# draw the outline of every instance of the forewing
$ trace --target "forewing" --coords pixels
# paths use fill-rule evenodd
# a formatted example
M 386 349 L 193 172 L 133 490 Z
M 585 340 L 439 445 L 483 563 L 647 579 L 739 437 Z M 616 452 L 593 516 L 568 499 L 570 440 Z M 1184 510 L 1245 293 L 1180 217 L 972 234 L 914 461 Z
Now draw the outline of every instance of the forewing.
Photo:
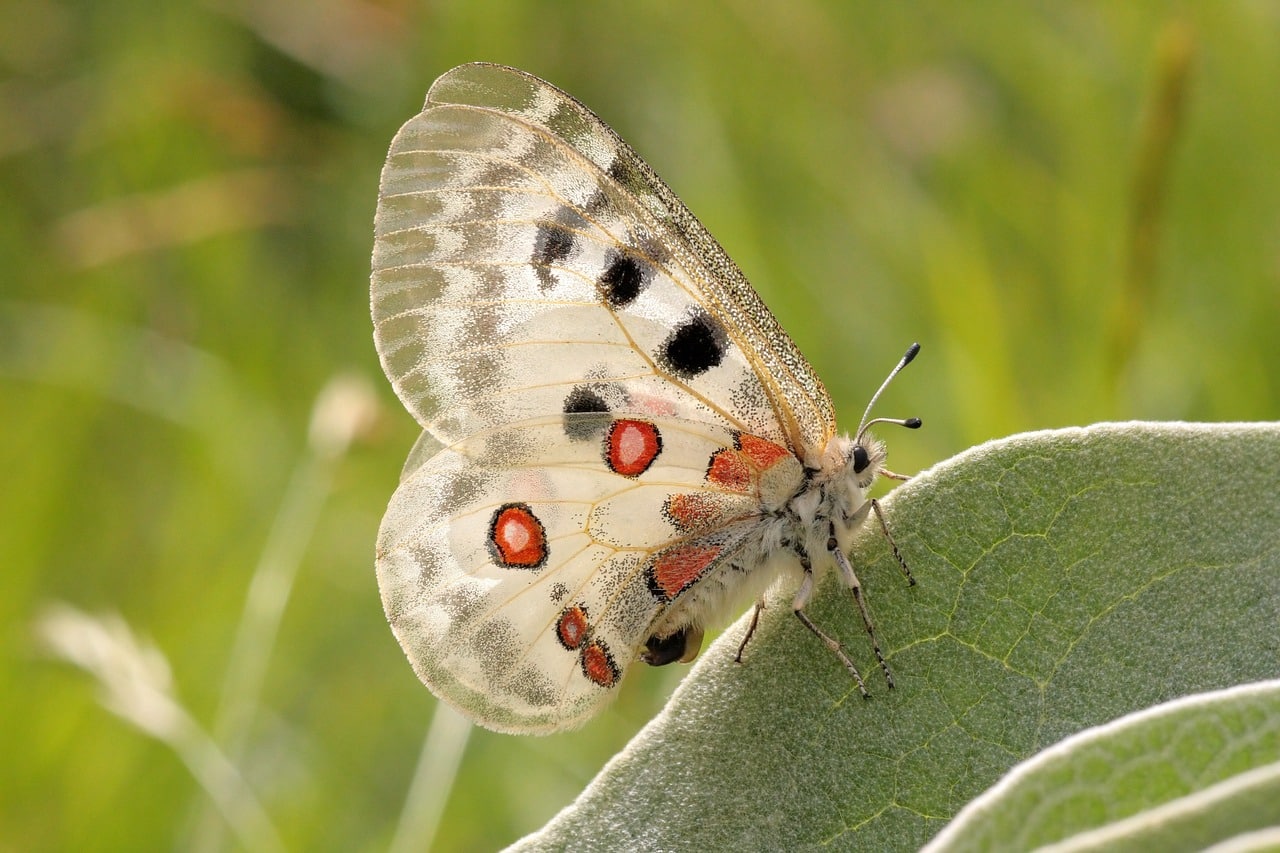
M 376 551 L 379 582 L 388 619 L 420 678 L 436 693 L 487 727 L 506 732 L 545 733 L 582 723 L 612 698 L 625 671 L 637 658 L 660 614 L 708 573 L 724 566 L 760 528 L 761 487 L 778 490 L 759 470 L 745 480 L 726 476 L 712 461 L 743 453 L 741 436 L 720 426 L 668 419 L 545 417 L 478 433 L 409 467 L 384 517 Z M 803 475 L 800 464 L 780 447 L 764 463 L 797 482 Z
M 802 457 L 821 450 L 835 430 L 832 405 L 819 379 L 715 240 L 631 148 L 581 103 L 540 79 L 510 68 L 480 63 L 456 67 L 433 84 L 423 111 L 399 130 L 384 166 L 376 220 L 372 288 L 375 337 L 382 363 L 398 394 L 422 425 L 445 445 L 540 414 L 630 411 L 716 423 L 778 441 Z

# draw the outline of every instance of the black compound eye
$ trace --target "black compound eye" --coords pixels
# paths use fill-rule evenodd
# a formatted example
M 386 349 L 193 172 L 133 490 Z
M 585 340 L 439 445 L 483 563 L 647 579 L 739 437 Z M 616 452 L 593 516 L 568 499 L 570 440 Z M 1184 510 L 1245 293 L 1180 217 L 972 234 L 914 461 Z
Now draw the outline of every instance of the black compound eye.
M 853 467 L 855 473 L 861 473 L 867 468 L 870 462 L 868 454 L 866 450 L 863 446 L 859 445 L 854 448 L 852 456 Z

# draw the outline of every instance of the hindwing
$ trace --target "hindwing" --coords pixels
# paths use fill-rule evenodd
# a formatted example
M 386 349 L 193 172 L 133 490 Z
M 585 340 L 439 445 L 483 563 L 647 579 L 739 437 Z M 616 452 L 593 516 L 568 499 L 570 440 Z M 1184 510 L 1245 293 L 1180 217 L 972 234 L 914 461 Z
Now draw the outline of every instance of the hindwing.
M 580 723 L 612 698 L 626 669 L 639 657 L 656 621 L 715 574 L 734 572 L 733 559 L 758 538 L 768 494 L 798 486 L 805 476 L 799 462 L 782 447 L 710 424 L 626 414 L 605 421 L 581 414 L 540 418 L 477 432 L 434 454 L 415 451 L 386 513 L 378 539 L 377 568 L 385 608 L 394 631 L 421 678 L 439 694 L 491 729 L 516 732 L 550 732 Z M 585 437 L 566 441 L 566 429 Z

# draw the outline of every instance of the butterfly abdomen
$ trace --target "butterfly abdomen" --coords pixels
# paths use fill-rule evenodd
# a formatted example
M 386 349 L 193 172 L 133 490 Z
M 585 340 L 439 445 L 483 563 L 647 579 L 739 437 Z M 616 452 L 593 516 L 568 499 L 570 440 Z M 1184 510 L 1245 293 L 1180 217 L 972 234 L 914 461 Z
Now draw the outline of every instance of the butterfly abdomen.
M 738 542 L 735 550 L 679 594 L 666 599 L 667 606 L 651 628 L 647 661 L 656 665 L 678 659 L 653 653 L 670 639 L 672 645 L 680 645 L 681 661 L 693 658 L 687 649 L 674 641 L 688 633 L 718 627 L 752 601 L 760 599 L 773 585 L 793 586 L 806 567 L 818 576 L 830 568 L 829 545 L 833 530 L 839 531 L 842 549 L 855 526 L 846 524 L 866 502 L 867 472 L 850 465 L 854 444 L 847 436 L 832 440 L 821 469 L 803 469 L 791 452 L 755 436 L 737 434 L 734 445 L 715 452 L 708 467 L 707 480 L 732 491 L 752 491 L 757 497 L 755 512 L 741 522 L 749 526 L 749 533 Z M 883 462 L 883 449 L 878 443 L 870 445 L 877 466 Z M 668 501 L 668 508 L 682 496 L 675 496 Z

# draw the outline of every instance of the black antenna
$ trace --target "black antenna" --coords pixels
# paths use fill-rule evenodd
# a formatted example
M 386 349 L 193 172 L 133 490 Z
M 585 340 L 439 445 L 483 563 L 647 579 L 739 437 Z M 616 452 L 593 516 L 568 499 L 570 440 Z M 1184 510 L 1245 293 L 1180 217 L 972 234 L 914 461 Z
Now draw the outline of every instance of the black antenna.
M 880 418 L 868 420 L 871 411 L 878 399 L 893 379 L 913 360 L 920 350 L 920 343 L 913 343 L 895 367 L 886 378 L 870 400 L 855 435 L 855 445 L 860 445 L 865 431 L 873 425 L 879 423 L 891 423 L 911 429 L 919 428 L 923 422 L 917 417 L 902 419 Z

